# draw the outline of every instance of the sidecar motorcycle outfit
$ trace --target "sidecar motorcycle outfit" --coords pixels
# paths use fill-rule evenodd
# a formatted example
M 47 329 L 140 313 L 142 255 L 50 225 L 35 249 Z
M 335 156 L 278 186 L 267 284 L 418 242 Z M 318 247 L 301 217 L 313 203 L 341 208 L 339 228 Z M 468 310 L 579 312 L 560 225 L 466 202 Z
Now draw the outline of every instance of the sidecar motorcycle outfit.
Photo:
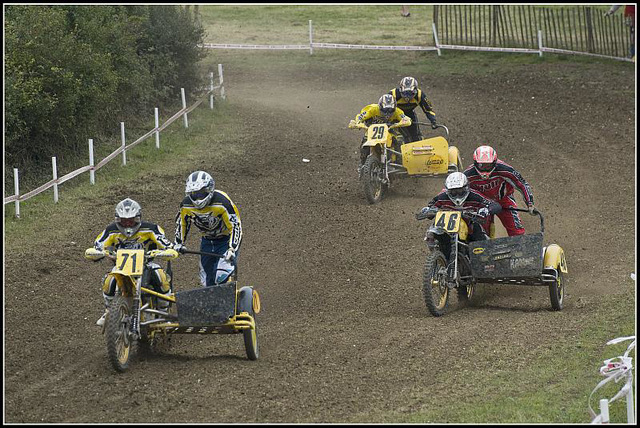
M 518 171 L 508 164 L 498 159 L 496 151 L 491 146 L 480 146 L 473 152 L 474 163 L 465 169 L 464 173 L 468 179 L 470 187 L 490 199 L 499 203 L 504 210 L 498 215 L 509 236 L 525 234 L 525 229 L 517 212 L 505 208 L 517 208 L 517 204 L 512 195 L 516 189 L 521 193 L 530 213 L 533 215 L 534 205 L 533 194 L 530 186 Z
M 195 171 L 186 179 L 185 195 L 176 218 L 175 244 L 173 248 L 181 253 L 192 223 L 201 231 L 201 238 L 200 251 L 221 254 L 225 257 L 218 257 L 206 255 L 200 255 L 200 281 L 202 286 L 214 286 L 227 282 L 236 268 L 237 258 L 242 238 L 242 229 L 239 211 L 234 203 L 225 192 L 215 189 L 215 182 L 211 175 L 203 171 Z
M 356 117 L 353 123 L 357 125 L 362 123 L 367 126 L 380 123 L 390 124 L 389 129 L 406 127 L 411 125 L 411 120 L 408 116 L 404 114 L 402 110 L 397 107 L 395 99 L 390 94 L 383 94 L 380 98 L 377 104 L 370 104 L 364 107 Z M 364 164 L 369 152 L 361 146 L 360 165 Z M 399 144 L 394 143 L 394 150 L 400 151 Z M 367 139 L 367 135 L 365 134 L 360 144 L 360 147 Z
M 397 102 L 397 107 L 402 110 L 404 114 L 408 116 L 413 121 L 411 125 L 400 130 L 405 138 L 405 142 L 409 143 L 423 139 L 417 122 L 418 120 L 414 110 L 419 106 L 425 114 L 427 118 L 432 124 L 432 128 L 436 128 L 436 116 L 431 103 L 422 90 L 418 88 L 418 83 L 415 78 L 407 76 L 401 80 L 400 85 L 389 92 Z
M 115 221 L 107 226 L 105 230 L 99 234 L 94 243 L 94 248 L 100 251 L 110 251 L 114 252 L 120 249 L 142 249 L 149 251 L 157 249 L 163 250 L 172 246 L 171 242 L 165 237 L 163 228 L 154 223 L 142 221 L 141 216 L 141 206 L 135 201 L 127 197 L 117 204 L 115 211 Z M 158 263 L 151 263 L 152 274 L 150 278 L 151 284 L 156 292 L 164 294 L 171 294 L 170 278 Z M 96 324 L 100 326 L 104 325 L 108 308 L 115 294 L 117 286 L 115 278 L 106 274 L 103 279 L 102 289 L 105 306 L 105 312 Z M 169 303 L 159 298 L 159 307 L 163 308 Z
M 478 192 L 469 188 L 469 183 L 465 175 L 460 172 L 454 172 L 448 176 L 445 182 L 445 188 L 429 202 L 427 206 L 421 210 L 427 213 L 427 218 L 434 219 L 436 212 L 433 208 L 456 210 L 474 210 L 485 217 L 484 222 L 475 222 L 464 219 L 471 232 L 469 236 L 469 241 L 476 241 L 488 239 L 489 230 L 490 224 L 489 220 L 491 215 L 500 213 L 502 209 L 500 205 L 496 202 L 488 199 Z

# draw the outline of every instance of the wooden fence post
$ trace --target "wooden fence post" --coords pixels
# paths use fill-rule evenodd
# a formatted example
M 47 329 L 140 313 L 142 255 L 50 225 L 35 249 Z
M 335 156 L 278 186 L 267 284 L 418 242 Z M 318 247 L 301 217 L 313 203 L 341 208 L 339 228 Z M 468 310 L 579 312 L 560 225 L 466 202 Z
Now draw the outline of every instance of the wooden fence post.
M 94 155 L 93 140 L 94 139 L 89 139 L 89 164 L 91 168 L 89 172 L 90 172 L 90 184 L 94 185 L 95 183 Z
M 539 56 L 541 57 L 543 56 L 543 52 L 542 47 L 543 49 L 542 38 L 542 31 L 540 30 L 538 30 L 538 40 Z
M 309 20 L 309 41 L 310 55 L 313 55 L 313 31 L 312 20 Z
M 121 139 L 122 143 L 121 145 L 123 149 L 122 154 L 123 162 L 123 166 L 126 166 L 127 163 L 125 145 L 126 147 L 125 132 L 125 127 L 124 122 L 121 122 Z
M 214 87 L 214 81 L 213 72 L 210 72 L 210 92 L 211 90 L 210 97 L 210 109 L 213 109 L 214 99 L 213 91 Z
M 223 68 L 222 64 L 218 64 L 218 74 L 221 94 L 221 98 L 224 100 L 226 99 L 225 90 L 223 80 Z
M 437 29 L 435 23 L 432 23 L 433 37 L 434 37 L 435 45 L 436 48 L 438 53 L 438 56 L 441 56 L 441 51 L 438 38 Z
M 16 218 L 20 218 L 20 214 L 19 187 L 19 175 L 18 170 L 17 168 L 13 168 L 14 176 L 14 186 L 15 194 L 17 198 L 15 202 L 15 216 Z
M 181 93 L 182 105 L 183 109 L 186 109 L 186 99 L 185 92 L 184 88 L 181 88 Z M 186 110 L 183 115 L 184 120 L 184 124 L 185 128 L 188 128 L 188 120 Z
M 155 128 L 158 129 L 159 127 L 159 112 L 158 108 L 154 108 L 154 110 Z M 159 149 L 160 147 L 160 134 L 158 130 L 157 130 L 155 134 L 156 148 Z
M 586 6 L 585 11 L 585 22 L 587 29 L 587 52 L 593 53 L 594 49 L 593 23 L 591 17 L 591 8 Z
M 58 188 L 57 181 L 56 183 L 58 177 L 57 174 L 57 168 L 56 157 L 52 157 L 52 161 L 53 177 L 54 182 L 53 187 L 54 203 L 58 203 Z

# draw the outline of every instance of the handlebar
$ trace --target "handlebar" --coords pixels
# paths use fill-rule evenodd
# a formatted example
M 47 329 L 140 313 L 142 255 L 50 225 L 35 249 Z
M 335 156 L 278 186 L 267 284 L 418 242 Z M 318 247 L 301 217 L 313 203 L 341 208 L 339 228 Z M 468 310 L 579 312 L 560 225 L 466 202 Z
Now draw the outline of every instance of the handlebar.
M 541 228 L 541 232 L 544 233 L 544 219 L 542 213 L 535 208 L 534 207 L 533 213 L 539 216 L 540 218 Z M 504 209 L 512 211 L 527 212 L 528 214 L 529 210 L 528 209 L 516 208 L 502 208 Z
M 463 217 L 467 217 L 471 219 L 479 219 L 483 220 L 487 218 L 487 217 L 478 214 L 477 210 L 449 210 L 454 211 L 460 212 Z M 422 211 L 422 210 L 415 215 L 417 220 L 421 220 L 428 219 L 428 210 Z M 432 207 L 431 212 L 435 213 L 442 211 L 436 207 Z
M 106 257 L 110 259 L 116 261 L 117 251 L 101 250 L 93 248 L 88 248 L 85 252 L 84 257 L 90 260 L 98 261 Z M 145 251 L 145 259 L 150 259 L 157 258 L 170 260 L 168 259 L 178 258 L 178 252 L 170 248 L 163 250 L 155 250 Z
M 449 130 L 447 126 L 440 124 L 436 124 L 436 127 L 433 129 L 442 128 L 444 129 L 446 133 L 447 139 L 449 138 Z M 412 122 L 418 125 L 430 126 L 431 128 L 431 123 L 420 122 L 416 121 L 417 122 Z

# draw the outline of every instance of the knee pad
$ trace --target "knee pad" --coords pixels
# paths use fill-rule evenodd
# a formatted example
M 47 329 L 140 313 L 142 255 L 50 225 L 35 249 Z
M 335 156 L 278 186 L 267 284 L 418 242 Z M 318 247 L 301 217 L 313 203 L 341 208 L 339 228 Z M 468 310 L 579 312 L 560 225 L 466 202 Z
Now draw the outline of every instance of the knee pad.
M 151 284 L 155 286 L 156 289 L 165 294 L 170 291 L 170 278 L 168 274 L 162 269 L 158 265 L 158 267 L 152 266 L 154 267 L 152 271 L 150 280 Z

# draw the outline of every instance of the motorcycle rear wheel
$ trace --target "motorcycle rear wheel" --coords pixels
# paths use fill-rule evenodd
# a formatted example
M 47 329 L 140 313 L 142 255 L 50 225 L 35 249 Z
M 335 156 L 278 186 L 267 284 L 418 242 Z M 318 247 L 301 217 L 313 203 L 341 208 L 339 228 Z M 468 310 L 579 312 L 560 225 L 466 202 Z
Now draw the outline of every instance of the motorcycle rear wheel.
M 114 369 L 120 372 L 126 371 L 129 365 L 133 343 L 129 331 L 129 322 L 131 314 L 131 299 L 120 295 L 115 297 L 109 307 L 109 311 L 105 323 L 105 337 L 106 341 L 108 358 Z
M 557 279 L 550 284 L 549 287 L 550 298 L 552 307 L 555 311 L 559 311 L 563 309 L 564 291 L 564 279 L 563 274 L 559 269 Z
M 445 281 L 447 266 L 447 262 L 443 253 L 437 250 L 430 253 L 427 258 L 423 278 L 423 285 L 422 290 L 425 303 L 430 313 L 434 316 L 438 317 L 443 315 L 447 312 L 449 300 L 449 289 Z
M 369 155 L 362 166 L 361 181 L 363 185 L 366 198 L 370 204 L 375 204 L 381 200 L 386 186 L 382 182 L 382 177 L 383 165 L 376 156 Z

